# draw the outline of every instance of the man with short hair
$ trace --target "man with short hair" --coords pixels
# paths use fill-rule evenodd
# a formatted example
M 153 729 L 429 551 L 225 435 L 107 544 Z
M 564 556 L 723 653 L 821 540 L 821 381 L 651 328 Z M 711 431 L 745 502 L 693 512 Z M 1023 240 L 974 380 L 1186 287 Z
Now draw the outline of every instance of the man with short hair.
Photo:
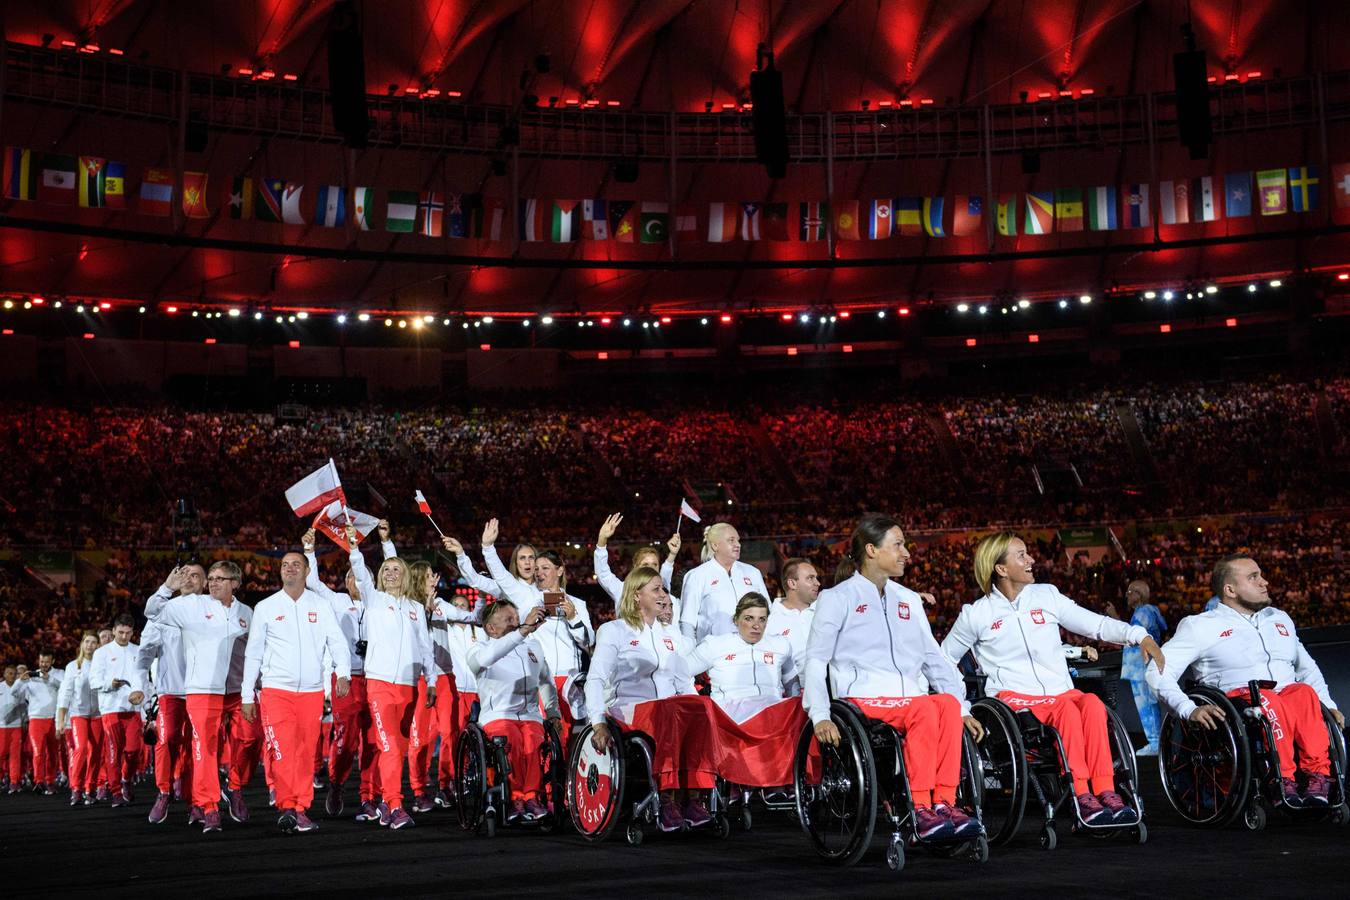
M 784 589 L 784 596 L 773 601 L 765 631 L 766 636 L 783 637 L 791 646 L 793 656 L 800 671 L 804 663 L 806 646 L 814 613 L 814 603 L 821 589 L 820 580 L 814 565 L 805 559 L 795 558 L 787 561 L 782 568 L 782 582 Z
M 290 551 L 281 560 L 282 589 L 257 603 L 245 653 L 243 718 L 254 721 L 260 703 L 264 730 L 272 753 L 279 827 L 286 832 L 310 832 L 319 826 L 306 815 L 313 798 L 313 760 L 319 739 L 324 697 L 325 650 L 336 669 L 336 696 L 346 696 L 350 687 L 350 660 L 347 643 L 326 600 L 305 587 L 309 566 L 304 555 Z M 254 693 L 260 679 L 262 691 Z
M 142 747 L 142 722 L 139 709 L 146 697 L 137 664 L 139 646 L 131 642 L 136 620 L 124 612 L 113 621 L 113 641 L 95 651 L 90 670 L 90 684 L 98 693 L 104 736 L 104 757 L 107 779 L 113 793 L 112 807 L 127 806 L 132 801 L 131 780 L 136 771 Z
M 1146 681 L 1144 657 L 1137 647 L 1126 646 L 1122 651 L 1121 678 L 1129 683 L 1146 740 L 1146 746 L 1136 751 L 1136 756 L 1157 756 L 1160 735 L 1161 715 L 1156 694 Z M 1126 587 L 1126 601 L 1132 612 L 1129 624 L 1143 627 L 1156 642 L 1161 643 L 1167 630 L 1167 625 L 1158 607 L 1149 602 L 1150 590 L 1146 581 L 1134 580 Z
M 1220 603 L 1214 610 L 1182 619 L 1173 638 L 1164 646 L 1165 668 L 1160 673 L 1155 665 L 1149 665 L 1146 676 L 1164 704 L 1178 716 L 1211 730 L 1218 727 L 1224 715 L 1216 706 L 1194 703 L 1178 684 L 1189 670 L 1196 681 L 1217 688 L 1233 698 L 1248 697 L 1250 681 L 1261 681 L 1260 700 L 1276 742 L 1284 802 L 1293 807 L 1326 807 L 1330 801 L 1329 736 L 1321 713 L 1324 703 L 1339 728 L 1346 722 L 1331 697 L 1320 669 L 1299 640 L 1291 616 L 1271 605 L 1268 584 L 1255 560 L 1243 553 L 1219 559 L 1212 572 L 1211 586 Z M 1306 776 L 1306 787 L 1301 794 L 1296 774 L 1300 768 Z
M 54 653 L 45 648 L 38 653 L 38 670 L 25 673 L 18 685 L 27 706 L 29 720 L 28 739 L 31 749 L 35 787 L 47 795 L 53 795 L 60 770 L 59 748 L 55 731 L 56 704 L 63 673 L 53 670 Z
M 22 716 L 23 696 L 18 680 L 18 671 L 16 665 L 8 664 L 3 669 L 3 679 L 0 683 L 0 779 L 0 787 L 5 787 L 10 794 L 19 792 L 23 775 L 22 758 Z

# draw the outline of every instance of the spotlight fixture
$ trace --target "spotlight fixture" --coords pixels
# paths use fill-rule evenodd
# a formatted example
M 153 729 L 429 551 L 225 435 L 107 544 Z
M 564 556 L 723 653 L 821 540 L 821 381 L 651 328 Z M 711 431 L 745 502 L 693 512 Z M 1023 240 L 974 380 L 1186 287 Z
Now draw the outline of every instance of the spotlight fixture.
M 965 303 L 959 303 L 956 307 L 957 313 L 966 313 L 969 309 L 969 305 Z
M 1090 304 L 1092 301 L 1092 296 L 1088 294 L 1084 294 L 1079 297 L 1080 303 L 1084 305 Z

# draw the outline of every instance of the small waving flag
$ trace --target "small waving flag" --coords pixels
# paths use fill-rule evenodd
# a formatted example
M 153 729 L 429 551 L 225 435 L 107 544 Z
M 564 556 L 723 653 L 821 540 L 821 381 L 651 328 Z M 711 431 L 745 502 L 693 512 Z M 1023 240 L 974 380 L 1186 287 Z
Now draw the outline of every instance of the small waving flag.
M 696 523 L 700 523 L 701 519 L 696 510 L 688 503 L 686 499 L 682 498 L 681 501 L 680 515 L 687 518 Z
M 334 463 L 331 457 L 326 464 L 303 478 L 285 491 L 287 501 L 298 517 L 305 517 L 338 501 L 342 501 L 346 498 Z
M 444 538 L 444 534 L 432 518 L 432 514 L 430 506 L 424 495 L 420 490 L 415 490 L 415 498 L 419 511 L 426 516 L 436 529 L 439 534 Z
M 349 523 L 356 529 L 358 544 L 378 527 L 379 519 L 371 515 L 347 508 L 341 499 L 321 508 L 312 523 L 312 527 L 326 536 L 344 551 L 350 553 L 351 549 L 346 537 L 346 528 Z

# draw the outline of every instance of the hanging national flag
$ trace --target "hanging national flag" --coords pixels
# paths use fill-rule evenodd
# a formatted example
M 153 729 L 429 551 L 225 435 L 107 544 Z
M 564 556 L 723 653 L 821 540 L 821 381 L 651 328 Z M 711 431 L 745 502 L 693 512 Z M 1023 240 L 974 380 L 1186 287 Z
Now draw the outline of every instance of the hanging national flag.
M 1121 192 L 1122 228 L 1129 229 L 1150 227 L 1151 223 L 1149 196 L 1149 190 L 1150 186 L 1146 183 L 1122 184 Z
M 608 201 L 609 212 L 610 232 L 614 241 L 626 243 L 636 243 L 638 223 L 637 219 L 638 211 L 636 204 L 632 201 Z
M 183 176 L 183 189 L 182 206 L 184 215 L 189 218 L 209 218 L 211 214 L 207 202 L 207 187 L 209 178 L 208 173 L 184 171 Z
M 105 167 L 104 182 L 104 202 L 106 207 L 112 209 L 125 209 L 126 205 L 125 176 L 125 167 L 123 163 L 108 160 Z
M 1075 188 L 1055 190 L 1055 217 L 1057 230 L 1061 232 L 1076 232 L 1084 230 L 1084 223 L 1082 193 L 1081 189 Z
M 761 224 L 762 208 L 760 204 L 752 202 L 748 203 L 741 203 L 740 232 L 741 239 L 747 241 L 757 241 L 761 239 Z
M 1190 190 L 1187 181 L 1162 181 L 1159 186 L 1160 218 L 1161 223 L 1167 225 L 1187 224 L 1190 220 Z
M 1319 198 L 1320 182 L 1317 167 L 1298 167 L 1288 169 L 1289 189 L 1292 211 L 1297 213 L 1314 211 L 1317 207 Z
M 76 157 L 63 155 L 44 155 L 42 159 L 42 174 L 38 189 L 38 199 L 44 202 L 65 205 L 73 204 L 76 200 L 77 164 Z
M 1251 171 L 1226 173 L 1224 177 L 1224 213 L 1227 218 L 1250 217 L 1252 208 Z
M 318 190 L 314 223 L 324 227 L 336 228 L 345 226 L 345 190 L 342 186 L 332 185 L 323 185 Z
M 916 236 L 923 233 L 923 198 L 914 196 L 903 196 L 896 199 L 895 204 L 895 216 L 896 230 L 903 236 Z
M 421 490 L 415 490 L 415 499 L 419 510 L 423 515 L 432 516 L 432 511 Z
M 505 200 L 494 197 L 484 198 L 479 195 L 471 195 L 477 199 L 477 205 L 470 208 L 471 224 L 471 233 L 474 237 L 491 242 L 501 242 L 506 210 Z
M 667 242 L 669 233 L 669 208 L 667 202 L 643 201 L 640 205 L 639 225 L 640 229 L 640 242 L 650 244 Z
M 763 217 L 762 228 L 765 239 L 772 241 L 788 241 L 792 239 L 788 224 L 788 203 L 766 203 L 763 208 Z
M 443 226 L 444 206 L 441 193 L 433 191 L 425 191 L 420 193 L 418 208 L 418 220 L 416 224 L 416 230 L 418 234 L 431 237 L 442 237 Z
M 891 237 L 894 219 L 894 198 L 885 198 L 883 199 L 873 199 L 870 203 L 866 237 L 870 240 L 883 240 Z
M 922 205 L 923 225 L 925 233 L 932 237 L 945 237 L 943 225 L 944 197 L 924 197 Z
M 696 242 L 700 240 L 700 233 L 698 227 L 698 203 L 687 202 L 678 204 L 674 220 L 675 231 L 677 243 L 685 243 Z
M 1336 208 L 1350 208 L 1350 164 L 1333 164 L 1332 169 L 1332 182 Z
M 301 225 L 305 224 L 302 208 L 302 200 L 303 184 L 286 182 L 281 199 L 282 219 L 284 223 Z
M 1085 205 L 1085 215 L 1088 226 L 1092 231 L 1103 231 L 1114 230 L 1119 227 L 1117 208 L 1117 196 L 1114 186 L 1098 186 L 1088 190 Z
M 585 240 L 608 240 L 609 234 L 606 201 L 602 199 L 592 199 L 582 201 L 582 230 L 581 237 Z
M 707 234 L 707 241 L 713 243 L 729 242 L 736 240 L 739 217 L 739 208 L 737 204 L 725 202 L 714 202 L 709 204 L 709 210 Z
M 253 213 L 257 220 L 261 221 L 279 223 L 283 221 L 283 202 L 287 185 L 286 181 L 279 179 L 266 179 L 256 183 L 256 201 L 253 206 Z
M 978 195 L 956 195 L 954 199 L 952 229 L 951 234 L 958 237 L 971 235 L 978 231 L 981 224 L 983 212 L 983 198 Z
M 1262 216 L 1281 215 L 1288 212 L 1288 192 L 1285 168 L 1271 170 L 1262 170 L 1257 172 L 1257 180 L 1260 199 L 1260 208 Z
M 548 206 L 548 241 L 555 243 L 569 243 L 578 240 L 581 235 L 581 202 L 576 200 L 555 200 Z
M 354 191 L 353 207 L 354 211 L 354 220 L 358 230 L 365 231 L 372 230 L 375 205 L 375 191 L 373 187 L 365 186 L 357 186 Z
M 831 210 L 834 217 L 836 234 L 839 239 L 856 241 L 861 239 L 861 233 L 859 217 L 859 201 L 846 201 L 834 204 Z
M 232 182 L 232 188 L 227 202 L 229 218 L 243 220 L 253 219 L 255 193 L 252 177 L 235 177 Z
M 999 197 L 996 206 L 996 229 L 998 234 L 1002 236 L 1014 236 L 1018 234 L 1017 226 L 1018 194 L 1007 194 Z
M 38 174 L 38 166 L 31 150 L 17 147 L 6 147 L 4 162 L 5 198 L 31 201 L 36 199 Z
M 519 204 L 517 221 L 518 239 L 524 242 L 537 242 L 546 240 L 546 225 L 544 219 L 544 209 L 552 210 L 552 202 L 531 198 L 519 200 Z
M 347 544 L 346 529 L 349 524 L 355 529 L 358 544 L 377 529 L 380 521 L 377 517 L 346 507 L 344 500 L 338 500 L 326 506 L 319 511 L 312 523 L 313 528 L 327 537 L 346 553 L 350 553 L 352 548 Z
M 102 208 L 105 204 L 105 176 L 106 160 L 102 158 L 81 156 L 78 159 L 78 205 L 82 208 Z
M 828 216 L 828 204 L 817 202 L 801 202 L 798 206 L 798 241 L 820 241 L 825 239 Z
M 385 231 L 392 233 L 410 233 L 414 232 L 417 215 L 418 199 L 418 193 L 414 191 L 398 191 L 390 190 L 387 195 Z
M 174 177 L 172 171 L 158 168 L 146 168 L 144 172 L 139 194 L 138 212 L 144 215 L 163 216 L 170 216 L 174 184 Z
M 327 463 L 306 476 L 285 491 L 286 499 L 297 517 L 305 517 L 315 513 L 332 503 L 345 500 L 339 476 L 334 463 L 331 457 Z
M 445 229 L 447 236 L 453 239 L 463 239 L 469 237 L 469 209 L 472 204 L 472 199 L 477 195 L 456 194 L 446 194 L 445 207 Z
M 679 515 L 690 520 L 695 523 L 701 523 L 701 518 L 697 511 L 690 505 L 686 499 L 682 498 L 681 503 L 680 511 Z
M 1209 175 L 1197 178 L 1191 179 L 1189 186 L 1191 214 L 1191 222 L 1202 222 L 1215 221 L 1218 216 L 1213 187 L 1213 179 Z
M 1055 224 L 1054 220 L 1055 208 L 1053 191 L 1029 192 L 1026 195 L 1026 213 L 1024 227 L 1024 233 L 1028 235 L 1040 235 L 1053 233 Z

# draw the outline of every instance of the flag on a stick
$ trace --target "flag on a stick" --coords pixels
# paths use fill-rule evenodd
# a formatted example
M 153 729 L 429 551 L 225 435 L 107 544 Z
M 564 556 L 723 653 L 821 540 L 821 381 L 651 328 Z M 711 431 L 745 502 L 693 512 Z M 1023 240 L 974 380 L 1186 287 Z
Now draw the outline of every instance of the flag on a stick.
M 285 492 L 287 501 L 295 513 L 297 517 L 305 517 L 321 510 L 336 501 L 346 500 L 335 464 L 331 457 L 326 464 L 303 478 Z
M 371 515 L 347 508 L 342 500 L 337 500 L 320 509 L 311 526 L 325 535 L 345 552 L 350 553 L 351 549 L 346 536 L 346 528 L 349 523 L 356 529 L 358 544 L 378 527 L 379 519 Z

